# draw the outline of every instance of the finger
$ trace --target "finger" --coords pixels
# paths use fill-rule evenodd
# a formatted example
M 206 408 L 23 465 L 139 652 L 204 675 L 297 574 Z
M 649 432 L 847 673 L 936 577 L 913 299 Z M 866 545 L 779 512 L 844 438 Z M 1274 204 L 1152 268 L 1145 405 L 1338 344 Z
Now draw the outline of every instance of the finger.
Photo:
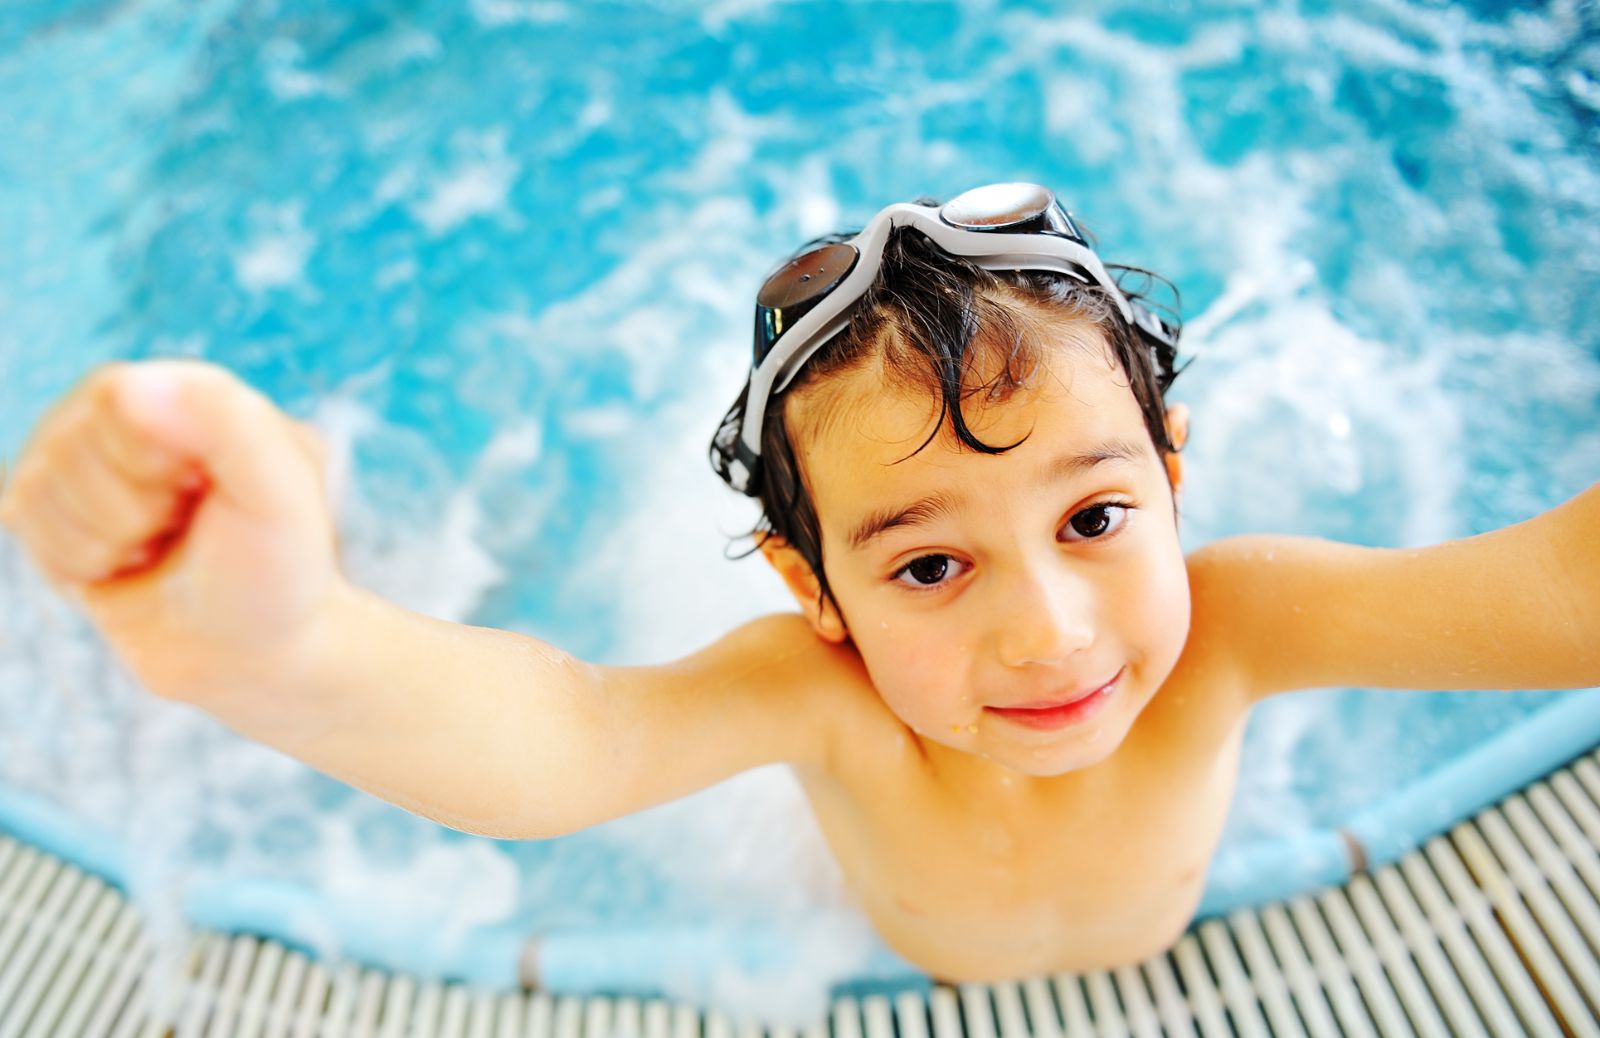
M 214 491 L 243 510 L 274 517 L 286 507 L 294 508 L 309 485 L 314 486 L 316 476 L 290 429 L 293 423 L 266 397 L 221 367 L 196 361 L 166 360 L 140 363 L 118 380 L 116 387 L 122 407 L 134 422 L 163 446 L 202 464 Z
M 109 385 L 102 406 L 94 408 L 87 423 L 87 431 L 112 467 L 138 483 L 170 487 L 187 479 L 192 483 L 196 480 L 193 463 L 177 452 L 162 444 L 139 426 L 137 419 L 127 411 L 113 384 Z
M 146 540 L 169 523 L 179 495 L 175 487 L 135 482 L 119 471 L 114 471 L 97 443 L 87 437 L 81 437 L 65 448 L 67 459 L 63 473 L 57 480 L 60 497 L 86 525 L 110 540 L 124 544 Z
M 32 492 L 26 508 L 16 518 L 15 529 L 42 572 L 56 585 L 96 580 L 112 571 L 117 564 L 133 553 L 114 544 L 86 525 L 60 497 L 56 487 L 46 486 Z

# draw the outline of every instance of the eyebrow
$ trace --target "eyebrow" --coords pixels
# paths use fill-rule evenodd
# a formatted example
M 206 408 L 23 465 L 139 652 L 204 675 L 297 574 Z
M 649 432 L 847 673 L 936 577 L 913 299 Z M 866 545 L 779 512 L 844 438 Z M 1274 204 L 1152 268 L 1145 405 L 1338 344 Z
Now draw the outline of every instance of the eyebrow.
M 859 551 L 879 536 L 895 528 L 927 525 L 961 507 L 968 499 L 960 492 L 939 491 L 903 507 L 890 506 L 872 511 L 859 521 L 850 534 L 848 543 L 852 551 Z M 1105 463 L 1116 462 L 1140 463 L 1151 456 L 1151 450 L 1141 443 L 1114 437 L 1085 451 L 1064 454 L 1043 465 L 1038 472 L 1038 482 L 1053 482 L 1076 477 Z

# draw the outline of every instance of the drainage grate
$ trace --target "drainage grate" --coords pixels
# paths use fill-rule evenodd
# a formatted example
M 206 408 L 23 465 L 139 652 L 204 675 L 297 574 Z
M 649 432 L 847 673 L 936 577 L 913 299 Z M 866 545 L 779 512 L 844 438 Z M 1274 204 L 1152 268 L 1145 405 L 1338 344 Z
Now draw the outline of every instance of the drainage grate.
M 101 880 L 0 835 L 0 1038 L 870 1038 L 1226 1038 L 1420 1035 L 1424 1038 L 1600 1037 L 1600 753 L 1594 753 L 1440 836 L 1394 865 L 1357 875 L 1342 887 L 1200 923 L 1166 954 L 1134 967 L 989 985 L 938 986 L 931 993 L 839 999 L 825 1019 L 806 1029 L 756 1027 L 660 1001 L 490 993 L 347 966 L 331 970 L 275 942 L 209 933 L 196 937 L 177 980 L 164 993 L 145 987 L 141 969 L 153 953 L 131 906 Z

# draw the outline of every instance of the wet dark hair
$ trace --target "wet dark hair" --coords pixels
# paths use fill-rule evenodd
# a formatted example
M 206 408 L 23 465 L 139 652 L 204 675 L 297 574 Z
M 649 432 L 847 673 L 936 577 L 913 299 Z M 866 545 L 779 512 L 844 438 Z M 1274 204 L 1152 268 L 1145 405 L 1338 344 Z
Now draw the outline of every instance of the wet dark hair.
M 756 542 L 749 555 L 769 536 L 780 536 L 805 559 L 821 584 L 822 602 L 836 605 L 823 564 L 821 527 L 794 443 L 795 431 L 785 412 L 788 399 L 807 387 L 856 369 L 878 356 L 889 385 L 904 389 L 925 389 L 938 397 L 940 410 L 931 434 L 911 454 L 921 451 L 947 427 L 961 447 L 988 454 L 1001 454 L 1023 443 L 996 445 L 983 442 L 969 429 L 963 404 L 972 398 L 998 401 L 1029 382 L 1044 360 L 1037 337 L 1028 334 L 1034 316 L 1053 316 L 1098 329 L 1129 382 L 1159 456 L 1176 452 L 1166 433 L 1164 395 L 1178 374 L 1174 346 L 1153 346 L 1131 327 L 1105 289 L 1048 271 L 988 271 L 942 250 L 914 228 L 897 228 L 890 234 L 876 279 L 854 307 L 848 327 L 814 353 L 784 392 L 769 397 L 762 427 L 761 458 L 752 487 L 763 512 L 751 534 Z M 1175 330 L 1180 326 L 1176 288 L 1143 268 L 1107 266 L 1126 295 L 1158 310 Z M 711 450 L 712 467 L 727 481 L 733 442 L 745 410 L 743 389 L 724 419 Z M 854 232 L 842 232 L 813 240 L 795 252 L 796 256 L 824 244 L 848 240 Z M 1149 292 L 1160 284 L 1172 294 L 1172 306 L 1151 301 Z

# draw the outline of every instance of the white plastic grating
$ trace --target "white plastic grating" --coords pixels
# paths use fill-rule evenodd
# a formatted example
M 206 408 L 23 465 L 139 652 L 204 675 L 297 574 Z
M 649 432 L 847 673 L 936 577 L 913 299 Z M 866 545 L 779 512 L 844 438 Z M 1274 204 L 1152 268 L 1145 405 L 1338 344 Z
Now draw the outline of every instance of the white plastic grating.
M 837 999 L 827 1017 L 806 1028 L 766 1027 L 655 1000 L 562 997 L 536 992 L 492 993 L 342 965 L 328 967 L 274 942 L 208 933 L 196 936 L 175 979 L 151 988 L 152 951 L 133 908 L 102 881 L 0 834 L 0 1038 L 1080 1038 L 1250 1038 L 1269 1035 L 1518 1038 L 1525 1036 L 1600 1036 L 1600 755 L 1595 753 L 1480 814 L 1391 866 L 1355 876 L 1343 887 L 1200 923 L 1168 952 L 1137 967 L 1029 978 L 1018 982 Z

